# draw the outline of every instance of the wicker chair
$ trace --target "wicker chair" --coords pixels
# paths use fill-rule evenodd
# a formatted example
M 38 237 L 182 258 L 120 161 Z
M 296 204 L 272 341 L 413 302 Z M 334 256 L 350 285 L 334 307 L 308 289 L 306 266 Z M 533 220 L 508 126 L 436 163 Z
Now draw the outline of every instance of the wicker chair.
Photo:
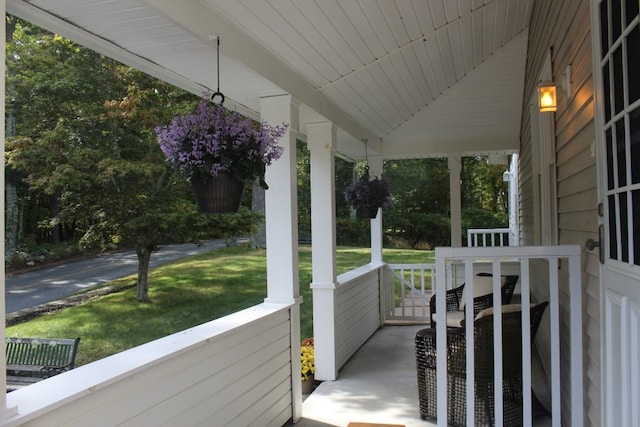
M 449 313 L 462 311 L 461 305 L 464 301 L 463 296 L 464 289 L 465 283 L 453 289 L 447 290 L 446 295 L 446 311 Z M 501 287 L 502 304 L 510 304 L 512 299 L 519 275 L 508 275 L 503 277 L 503 283 Z M 489 293 L 484 295 L 478 296 L 473 299 L 474 305 L 474 317 L 481 311 L 493 306 L 493 293 Z M 436 319 L 434 315 L 436 312 L 436 296 L 435 294 L 430 297 L 430 319 L 431 327 L 435 329 Z M 491 274 L 485 273 L 481 273 L 477 276 L 491 277 Z
M 503 306 L 503 413 L 505 426 L 521 426 L 523 419 L 522 396 L 521 309 L 519 305 Z M 493 324 L 493 313 L 483 316 L 482 314 L 474 321 L 475 417 L 476 425 L 494 425 L 495 415 L 494 395 Z M 447 332 L 447 357 L 448 371 L 447 380 L 448 424 L 458 426 L 466 426 L 466 345 L 464 328 L 456 328 L 448 327 Z M 421 419 L 437 419 L 436 330 L 431 327 L 418 331 L 415 338 L 420 413 Z M 544 302 L 530 307 L 530 315 L 531 339 L 533 339 L 548 303 Z

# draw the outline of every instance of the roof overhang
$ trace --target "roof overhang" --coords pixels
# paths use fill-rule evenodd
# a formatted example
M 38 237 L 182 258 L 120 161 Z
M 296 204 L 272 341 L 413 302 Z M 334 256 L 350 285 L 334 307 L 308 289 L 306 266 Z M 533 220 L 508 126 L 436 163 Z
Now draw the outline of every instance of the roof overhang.
M 364 157 L 363 139 L 370 153 L 380 153 L 386 158 L 426 157 L 450 152 L 473 153 L 518 151 L 528 30 L 532 0 L 505 2 L 493 0 L 458 2 L 443 0 L 428 2 L 327 2 L 322 0 L 262 2 L 236 0 L 7 0 L 7 11 L 133 67 L 196 94 L 217 90 L 217 78 L 227 100 L 225 106 L 259 119 L 260 98 L 288 94 L 300 103 L 300 135 L 304 137 L 307 122 L 332 121 L 338 129 L 338 152 L 355 160 Z M 220 37 L 220 76 L 216 74 L 216 37 Z

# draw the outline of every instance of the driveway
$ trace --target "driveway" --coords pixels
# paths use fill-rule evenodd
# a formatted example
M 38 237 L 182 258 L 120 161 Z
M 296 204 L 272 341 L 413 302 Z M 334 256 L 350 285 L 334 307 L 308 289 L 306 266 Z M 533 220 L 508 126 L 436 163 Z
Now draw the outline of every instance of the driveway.
M 96 287 L 108 282 L 136 273 L 138 264 L 137 257 L 134 251 L 125 251 L 61 264 L 47 268 L 39 269 L 5 277 L 5 301 L 7 314 L 72 295 L 78 292 Z M 192 243 L 166 246 L 151 254 L 150 267 L 152 268 L 186 257 L 227 246 L 224 239 L 201 242 L 200 246 Z

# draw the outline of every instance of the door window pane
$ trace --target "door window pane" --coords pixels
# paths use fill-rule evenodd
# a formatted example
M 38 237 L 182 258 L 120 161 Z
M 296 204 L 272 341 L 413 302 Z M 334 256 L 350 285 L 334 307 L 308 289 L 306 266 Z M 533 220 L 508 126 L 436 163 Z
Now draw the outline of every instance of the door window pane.
M 628 216 L 627 193 L 623 192 L 619 194 L 619 206 L 620 228 L 621 257 L 622 262 L 629 262 L 629 227 Z
M 619 113 L 623 110 L 624 106 L 624 95 L 623 64 L 622 49 L 619 45 L 613 53 L 613 83 L 614 89 L 613 94 L 614 98 L 615 114 Z
M 606 156 L 607 164 L 607 186 L 608 190 L 612 190 L 615 186 L 614 173 L 613 148 L 613 141 L 611 127 L 606 132 L 606 148 L 607 158 Z
M 628 34 L 626 46 L 628 90 L 629 104 L 630 105 L 637 100 L 640 99 L 640 51 L 639 53 L 640 45 L 640 26 L 636 25 L 635 29 Z
M 609 62 L 607 61 L 603 67 L 603 92 L 605 111 L 605 121 L 608 122 L 611 120 L 611 88 L 610 81 Z
M 616 210 L 615 195 L 610 195 L 608 198 L 608 206 L 609 228 L 609 257 L 612 259 L 618 259 L 617 242 L 616 219 Z
M 626 174 L 627 170 L 626 165 L 626 153 L 625 134 L 624 119 L 620 119 L 616 124 L 616 140 L 617 162 L 616 169 L 617 167 L 617 176 L 618 180 L 616 186 L 619 187 L 626 186 L 627 184 Z
M 631 165 L 632 183 L 640 183 L 640 108 L 636 108 L 629 116 L 630 137 Z M 637 215 L 640 215 L 640 211 L 638 211 Z M 634 229 L 639 231 L 640 229 Z
M 639 4 L 638 0 L 626 0 L 625 5 L 625 14 L 626 18 L 625 22 L 626 26 L 628 26 L 639 12 Z
M 621 0 L 611 0 L 611 17 L 612 39 L 614 42 L 620 36 L 621 32 L 621 21 L 622 23 L 621 17 L 622 9 Z
M 608 0 L 603 0 L 600 5 L 600 15 L 601 37 L 601 47 L 603 58 L 606 54 L 609 48 L 609 37 L 608 30 L 609 32 L 608 20 L 609 16 L 608 11 Z

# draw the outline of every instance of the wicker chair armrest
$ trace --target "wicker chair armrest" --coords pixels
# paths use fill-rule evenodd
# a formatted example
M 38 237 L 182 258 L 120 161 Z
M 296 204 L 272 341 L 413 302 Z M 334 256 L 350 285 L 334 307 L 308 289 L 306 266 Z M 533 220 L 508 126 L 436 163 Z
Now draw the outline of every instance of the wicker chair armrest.
M 514 293 L 516 285 L 519 279 L 519 275 L 508 275 L 504 284 L 501 288 L 502 304 L 510 304 Z
M 458 287 L 446 291 L 446 297 L 445 295 L 446 303 L 446 311 L 457 311 L 459 308 L 461 298 L 464 285 L 464 283 Z M 432 294 L 430 301 L 430 309 L 433 314 L 436 310 L 436 294 Z
M 463 284 L 453 289 L 447 290 L 445 296 L 446 312 L 458 311 L 460 303 L 462 294 L 465 284 Z M 430 299 L 430 316 L 431 326 L 434 327 L 436 323 L 433 316 L 436 311 L 436 296 L 437 295 L 433 294 Z
M 493 297 L 493 293 L 488 293 L 490 294 L 480 296 L 473 299 L 473 307 L 474 319 L 478 314 L 479 312 L 483 310 L 488 308 L 493 307 L 494 298 Z

